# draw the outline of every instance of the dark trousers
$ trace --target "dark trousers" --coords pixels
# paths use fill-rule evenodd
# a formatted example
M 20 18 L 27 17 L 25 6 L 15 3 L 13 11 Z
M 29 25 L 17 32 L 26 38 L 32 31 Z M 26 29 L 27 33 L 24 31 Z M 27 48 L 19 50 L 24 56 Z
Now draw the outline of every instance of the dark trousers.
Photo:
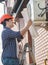
M 17 58 L 18 59 L 8 58 L 2 58 L 2 61 L 3 65 L 19 65 L 19 59 Z

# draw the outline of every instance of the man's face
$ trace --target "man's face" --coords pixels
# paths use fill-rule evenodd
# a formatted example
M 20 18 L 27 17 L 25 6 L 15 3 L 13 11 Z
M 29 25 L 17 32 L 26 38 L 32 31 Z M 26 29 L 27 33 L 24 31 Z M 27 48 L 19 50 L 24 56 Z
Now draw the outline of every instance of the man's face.
M 12 19 L 10 19 L 7 23 L 10 27 L 10 28 L 14 27 L 14 23 Z

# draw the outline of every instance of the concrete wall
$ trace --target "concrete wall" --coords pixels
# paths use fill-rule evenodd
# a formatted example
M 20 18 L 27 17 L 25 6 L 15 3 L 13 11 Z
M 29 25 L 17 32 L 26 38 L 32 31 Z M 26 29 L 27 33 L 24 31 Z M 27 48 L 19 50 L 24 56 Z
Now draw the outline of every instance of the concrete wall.
M 46 18 L 46 12 L 42 17 L 38 15 L 42 14 L 41 13 L 41 12 L 44 13 L 45 9 L 43 11 L 39 9 L 38 5 L 38 3 L 40 7 L 43 8 L 45 7 L 45 0 L 33 0 L 33 4 L 34 14 L 34 20 L 45 20 Z

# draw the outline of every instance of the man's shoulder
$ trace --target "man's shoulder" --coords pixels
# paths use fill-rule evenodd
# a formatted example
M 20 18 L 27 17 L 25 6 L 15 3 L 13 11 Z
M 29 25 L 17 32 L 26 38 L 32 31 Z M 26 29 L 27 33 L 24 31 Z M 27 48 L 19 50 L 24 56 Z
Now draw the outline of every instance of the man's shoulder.
M 2 32 L 2 35 L 6 35 L 9 31 L 9 29 L 4 28 Z

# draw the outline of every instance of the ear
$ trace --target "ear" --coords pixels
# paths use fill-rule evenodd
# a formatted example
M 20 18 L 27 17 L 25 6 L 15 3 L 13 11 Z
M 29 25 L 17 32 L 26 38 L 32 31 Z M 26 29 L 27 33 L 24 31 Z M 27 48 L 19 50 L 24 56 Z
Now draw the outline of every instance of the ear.
M 6 23 L 7 25 L 9 21 L 6 21 Z

